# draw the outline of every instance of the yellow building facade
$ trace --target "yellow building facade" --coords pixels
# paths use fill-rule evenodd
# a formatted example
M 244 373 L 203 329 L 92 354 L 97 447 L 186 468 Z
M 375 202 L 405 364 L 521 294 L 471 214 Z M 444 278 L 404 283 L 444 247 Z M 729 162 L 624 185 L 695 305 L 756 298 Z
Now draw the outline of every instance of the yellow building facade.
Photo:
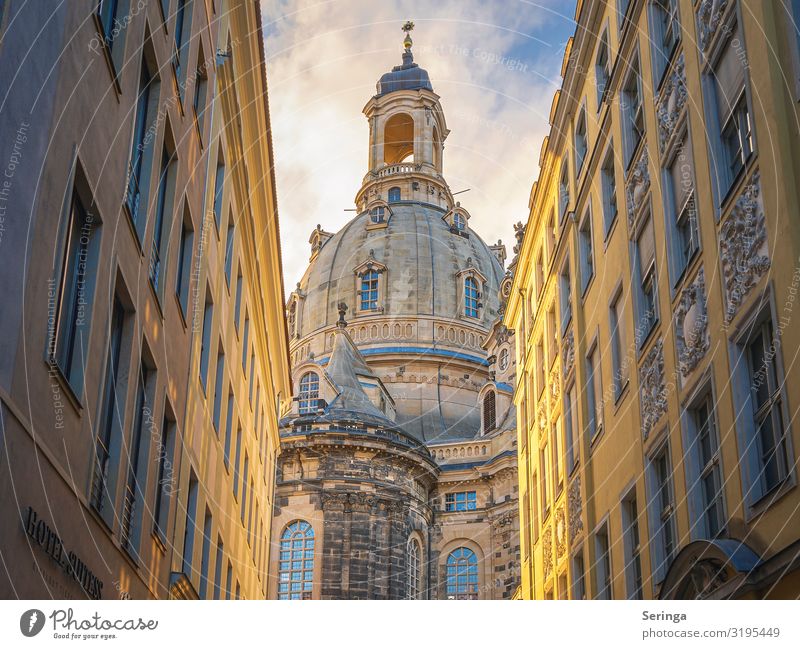
M 564 53 L 562 88 L 555 94 L 550 115 L 551 131 L 543 143 L 505 323 L 516 335 L 522 584 L 519 596 L 524 599 L 797 597 L 800 592 L 800 494 L 797 489 L 798 427 L 794 422 L 800 403 L 800 380 L 791 368 L 800 337 L 792 321 L 800 278 L 800 196 L 796 183 L 800 164 L 798 39 L 791 20 L 798 3 L 733 0 L 634 0 L 615 2 L 578 1 L 575 34 Z

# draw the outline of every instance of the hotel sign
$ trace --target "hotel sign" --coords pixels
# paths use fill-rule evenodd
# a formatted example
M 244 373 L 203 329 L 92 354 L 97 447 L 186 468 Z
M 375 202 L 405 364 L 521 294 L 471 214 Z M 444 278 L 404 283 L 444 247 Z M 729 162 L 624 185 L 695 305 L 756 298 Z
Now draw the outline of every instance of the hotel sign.
M 95 576 L 82 560 L 72 551 L 68 552 L 59 536 L 55 533 L 45 521 L 39 517 L 32 507 L 28 507 L 24 515 L 25 533 L 52 558 L 64 571 L 70 577 L 79 584 L 85 593 L 92 599 L 101 599 L 103 582 Z

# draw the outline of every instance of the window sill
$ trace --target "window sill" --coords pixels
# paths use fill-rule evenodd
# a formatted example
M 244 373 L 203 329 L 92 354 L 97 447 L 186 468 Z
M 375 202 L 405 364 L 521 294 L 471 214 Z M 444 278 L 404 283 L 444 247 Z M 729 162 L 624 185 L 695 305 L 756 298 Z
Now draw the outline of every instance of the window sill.
M 593 450 L 596 445 L 599 441 L 602 436 L 603 436 L 604 428 L 601 424 L 593 434 L 590 439 L 589 448 L 590 446 L 590 451 Z
M 626 378 L 623 384 L 615 397 L 614 404 L 614 414 L 616 415 L 622 403 L 626 398 L 630 391 L 630 382 L 628 378 Z
M 639 343 L 638 346 L 638 358 L 640 359 L 644 354 L 646 349 L 653 338 L 654 338 L 657 331 L 660 320 L 659 318 L 655 318 L 650 328 Z
M 165 538 L 163 538 L 161 534 L 159 534 L 157 527 L 154 526 L 151 532 L 151 536 L 155 545 L 162 555 L 166 555 L 167 549 Z
M 798 486 L 794 473 L 790 473 L 780 484 L 767 493 L 762 496 L 752 504 L 747 506 L 745 517 L 745 523 L 750 523 L 756 518 L 764 514 Z
M 67 398 L 74 410 L 76 414 L 80 417 L 85 405 L 76 393 L 55 359 L 48 358 L 45 353 L 44 362 L 48 371 L 48 378 L 55 377 L 60 387 L 67 396 Z
M 618 208 L 611 222 L 608 226 L 604 233 L 604 238 L 603 242 L 604 246 L 604 253 L 606 252 L 613 234 L 616 230 L 616 226 L 619 220 L 619 209 Z
M 720 201 L 718 222 L 723 221 L 723 216 L 729 209 L 734 201 L 734 198 L 738 196 L 740 190 L 745 183 L 747 178 L 751 177 L 754 168 L 758 159 L 754 150 L 748 158 L 743 167 L 731 182 L 728 188 Z
M 186 314 L 185 314 L 183 305 L 182 305 L 180 297 L 177 293 L 173 293 L 178 309 L 177 309 L 179 314 L 182 325 L 185 333 L 187 327 Z

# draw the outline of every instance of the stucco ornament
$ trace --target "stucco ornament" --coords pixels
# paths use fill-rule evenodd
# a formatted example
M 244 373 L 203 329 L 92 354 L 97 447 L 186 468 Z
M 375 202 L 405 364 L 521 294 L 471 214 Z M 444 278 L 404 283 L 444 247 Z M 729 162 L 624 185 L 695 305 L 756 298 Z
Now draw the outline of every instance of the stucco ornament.
M 551 371 L 549 377 L 549 383 L 550 393 L 552 401 L 551 407 L 554 407 L 556 402 L 560 395 L 560 379 L 558 367 L 556 364 Z
M 568 513 L 568 525 L 569 537 L 573 540 L 577 538 L 583 531 L 582 513 L 581 486 L 581 481 L 580 474 L 576 476 L 569 485 L 567 497 Z
M 702 0 L 699 5 L 697 10 L 698 32 L 698 41 L 701 50 L 705 50 L 711 41 L 719 26 L 724 12 L 728 4 L 728 0 Z
M 552 537 L 552 531 L 549 525 L 544 531 L 542 540 L 543 560 L 543 571 L 545 580 L 553 573 L 553 560 Z
M 548 421 L 546 407 L 546 401 L 544 398 L 539 401 L 537 408 L 537 421 L 539 429 L 539 441 L 541 445 L 547 430 L 547 423 Z
M 560 558 L 565 554 L 567 542 L 567 525 L 564 505 L 562 503 L 559 507 L 556 513 L 555 523 L 556 543 L 556 549 L 557 557 Z
M 730 322 L 747 295 L 770 267 L 768 252 L 765 217 L 760 189 L 760 173 L 755 172 L 743 193 L 738 199 L 730 214 L 720 230 L 720 251 L 727 303 L 726 321 Z
M 704 269 L 701 268 L 693 282 L 684 287 L 675 313 L 675 330 L 680 372 L 683 379 L 687 378 L 708 350 L 710 345 L 708 326 L 708 317 L 704 278 Z
M 571 328 L 564 337 L 562 344 L 562 350 L 561 352 L 564 376 L 567 377 L 573 368 L 574 366 L 574 336 L 573 331 Z
M 667 143 L 673 135 L 687 98 L 684 55 L 681 53 L 668 77 L 660 94 L 656 100 L 656 111 L 658 123 L 660 147 L 662 154 Z
M 627 207 L 629 228 L 633 231 L 633 227 L 636 221 L 636 217 L 644 204 L 649 190 L 651 182 L 648 165 L 648 149 L 646 145 L 642 148 L 640 156 L 633 167 L 626 189 L 626 201 Z
M 640 395 L 643 439 L 647 438 L 649 434 L 666 411 L 667 407 L 667 394 L 664 369 L 663 343 L 660 338 L 646 356 L 639 371 L 640 377 Z

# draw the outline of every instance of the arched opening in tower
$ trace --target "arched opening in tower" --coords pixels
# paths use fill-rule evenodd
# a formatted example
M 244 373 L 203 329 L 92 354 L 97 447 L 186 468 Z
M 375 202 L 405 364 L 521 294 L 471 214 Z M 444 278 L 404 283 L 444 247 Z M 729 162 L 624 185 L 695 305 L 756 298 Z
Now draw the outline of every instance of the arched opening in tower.
M 401 112 L 391 117 L 386 123 L 384 131 L 384 162 L 388 165 L 404 162 L 414 162 L 414 122 L 410 115 Z

